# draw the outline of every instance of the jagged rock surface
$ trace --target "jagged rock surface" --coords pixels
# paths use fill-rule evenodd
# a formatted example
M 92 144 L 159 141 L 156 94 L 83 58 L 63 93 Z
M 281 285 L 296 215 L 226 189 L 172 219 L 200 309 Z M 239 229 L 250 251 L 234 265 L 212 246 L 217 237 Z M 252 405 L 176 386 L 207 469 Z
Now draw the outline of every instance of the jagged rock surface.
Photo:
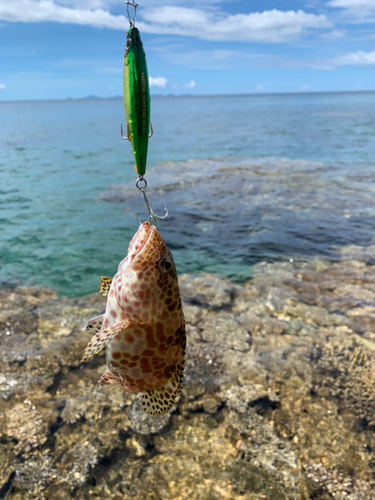
M 82 329 L 87 319 L 104 311 L 105 301 L 98 293 L 78 299 L 58 299 L 53 291 L 29 288 L 0 290 L 0 498 L 61 500 L 70 499 L 203 499 L 281 500 L 285 499 L 368 500 L 375 498 L 375 384 L 375 248 L 344 248 L 341 261 L 333 264 L 328 262 L 259 264 L 254 268 L 253 279 L 241 286 L 208 274 L 197 277 L 182 275 L 180 281 L 188 332 L 186 368 L 182 394 L 173 411 L 156 419 L 141 412 L 138 395 L 130 394 L 113 385 L 96 390 L 95 383 L 103 372 L 104 352 L 83 366 L 79 362 L 90 335 Z

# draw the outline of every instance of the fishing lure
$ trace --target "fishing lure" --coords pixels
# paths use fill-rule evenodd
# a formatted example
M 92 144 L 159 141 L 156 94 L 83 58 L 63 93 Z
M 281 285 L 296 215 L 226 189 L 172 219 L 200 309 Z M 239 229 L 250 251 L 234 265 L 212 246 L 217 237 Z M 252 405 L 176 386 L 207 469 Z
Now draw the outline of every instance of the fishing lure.
M 135 160 L 135 167 L 139 177 L 136 183 L 136 187 L 142 192 L 149 214 L 148 222 L 151 216 L 155 223 L 157 219 L 164 220 L 168 215 L 168 210 L 164 203 L 165 216 L 160 216 L 156 215 L 151 206 L 147 198 L 145 191 L 147 183 L 144 177 L 146 170 L 148 147 L 148 140 L 153 134 L 152 125 L 150 119 L 150 100 L 149 81 L 146 58 L 140 36 L 139 31 L 135 26 L 136 10 L 138 6 L 134 1 L 126 0 L 127 10 L 130 26 L 127 36 L 126 46 L 124 60 L 123 83 L 123 90 L 125 110 L 127 125 L 127 137 L 124 136 L 121 124 L 121 134 L 124 140 L 128 140 L 131 142 Z M 134 8 L 133 18 L 131 18 L 129 11 L 129 5 Z
M 123 83 L 123 90 L 125 110 L 127 125 L 127 137 L 124 137 L 122 129 L 121 132 L 123 138 L 131 142 L 135 160 L 135 165 L 137 173 L 141 176 L 145 175 L 146 169 L 149 136 L 152 137 L 152 126 L 150 122 L 150 100 L 149 81 L 146 58 L 139 31 L 134 25 L 137 5 L 126 1 L 128 9 L 130 5 L 134 7 L 134 16 L 132 21 L 128 12 L 130 24 L 130 28 L 127 34 L 126 46 L 124 60 Z

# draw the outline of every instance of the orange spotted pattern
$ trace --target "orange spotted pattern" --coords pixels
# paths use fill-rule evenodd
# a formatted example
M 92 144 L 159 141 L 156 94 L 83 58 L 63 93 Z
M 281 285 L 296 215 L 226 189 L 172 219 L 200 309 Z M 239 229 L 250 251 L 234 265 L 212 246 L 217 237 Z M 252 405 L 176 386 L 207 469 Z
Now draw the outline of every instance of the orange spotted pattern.
M 127 257 L 119 264 L 118 271 L 112 281 L 108 295 L 106 310 L 103 317 L 92 318 L 86 328 L 95 328 L 96 332 L 87 349 L 84 359 L 88 359 L 106 345 L 107 370 L 98 382 L 99 385 L 116 383 L 127 392 L 135 393 L 142 392 L 142 406 L 145 411 L 156 416 L 171 410 L 177 394 L 181 391 L 186 340 L 185 325 L 176 271 L 171 253 L 155 227 L 145 222 L 140 227 L 130 243 Z

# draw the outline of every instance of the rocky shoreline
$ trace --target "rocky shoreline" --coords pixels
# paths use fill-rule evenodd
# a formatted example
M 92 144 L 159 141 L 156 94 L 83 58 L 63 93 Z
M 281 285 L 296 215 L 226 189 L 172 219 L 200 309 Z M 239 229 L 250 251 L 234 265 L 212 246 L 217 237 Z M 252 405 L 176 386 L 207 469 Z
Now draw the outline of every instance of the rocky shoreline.
M 375 247 L 342 249 L 342 259 L 335 263 L 315 260 L 311 262 L 261 263 L 254 267 L 252 279 L 242 286 L 206 273 L 200 276 L 181 275 L 180 283 L 187 323 L 187 357 L 182 395 L 171 413 L 155 419 L 141 412 L 138 395 L 127 394 L 114 385 L 96 389 L 95 384 L 103 371 L 105 361 L 103 352 L 85 365 L 80 364 L 81 355 L 90 337 L 82 328 L 88 319 L 104 311 L 105 301 L 98 293 L 77 299 L 58 298 L 53 290 L 33 288 L 1 289 L 0 297 L 0 498 L 49 500 L 82 499 L 190 500 L 197 499 L 285 500 L 330 499 L 369 500 L 375 498 Z

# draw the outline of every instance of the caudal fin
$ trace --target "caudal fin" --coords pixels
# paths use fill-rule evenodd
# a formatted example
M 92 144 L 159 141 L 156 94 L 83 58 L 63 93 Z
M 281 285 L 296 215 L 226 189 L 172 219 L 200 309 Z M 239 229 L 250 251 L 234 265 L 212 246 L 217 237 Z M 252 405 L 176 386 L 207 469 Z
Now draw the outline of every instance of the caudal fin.
M 142 394 L 142 410 L 154 416 L 161 415 L 171 410 L 175 402 L 177 395 L 181 392 L 184 364 L 182 361 L 182 363 L 178 363 L 173 367 L 170 378 L 166 384 L 156 388 L 151 391 L 147 391 Z

